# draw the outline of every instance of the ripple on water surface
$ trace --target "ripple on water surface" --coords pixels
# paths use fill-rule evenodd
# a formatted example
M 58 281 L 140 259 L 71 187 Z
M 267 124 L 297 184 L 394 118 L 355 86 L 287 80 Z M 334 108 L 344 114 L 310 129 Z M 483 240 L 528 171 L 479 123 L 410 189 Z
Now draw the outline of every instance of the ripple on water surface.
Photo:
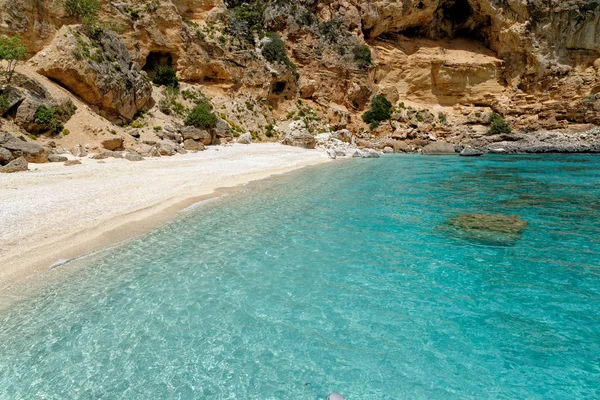
M 338 391 L 351 399 L 544 398 L 600 398 L 600 159 L 590 156 L 491 156 L 474 160 L 455 157 L 426 158 L 406 156 L 328 164 L 254 185 L 242 192 L 184 213 L 178 220 L 141 238 L 81 261 L 85 266 L 49 272 L 66 276 L 0 315 L 0 399 L 192 399 L 324 399 L 329 392 Z M 529 226 L 510 246 L 497 246 L 447 234 L 438 228 L 455 215 L 477 213 L 519 215 Z

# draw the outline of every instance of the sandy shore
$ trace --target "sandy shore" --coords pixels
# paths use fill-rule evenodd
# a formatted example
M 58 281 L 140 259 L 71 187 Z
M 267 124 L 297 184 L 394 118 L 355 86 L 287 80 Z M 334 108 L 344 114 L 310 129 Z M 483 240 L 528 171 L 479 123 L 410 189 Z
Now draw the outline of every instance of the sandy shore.
M 30 164 L 30 173 L 0 174 L 0 287 L 30 278 L 50 268 L 57 260 L 73 258 L 146 232 L 172 219 L 180 210 L 206 198 L 213 197 L 223 188 L 229 188 L 310 165 L 329 161 L 323 152 L 273 144 L 255 144 L 212 147 L 203 152 L 152 159 L 140 163 L 120 159 L 94 160 L 82 158 L 83 165 L 66 167 L 61 164 Z

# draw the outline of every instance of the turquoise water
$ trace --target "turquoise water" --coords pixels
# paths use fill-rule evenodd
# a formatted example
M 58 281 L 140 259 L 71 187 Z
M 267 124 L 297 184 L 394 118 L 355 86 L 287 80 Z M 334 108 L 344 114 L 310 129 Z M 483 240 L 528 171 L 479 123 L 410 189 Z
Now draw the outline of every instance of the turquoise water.
M 329 392 L 339 391 L 349 399 L 543 399 L 600 398 L 600 158 L 591 156 L 491 156 L 480 158 L 402 156 L 338 162 L 273 179 L 185 213 L 178 220 L 141 238 L 82 261 L 89 266 L 72 269 L 62 283 L 50 283 L 33 298 L 0 313 L 0 399 L 324 399 Z M 446 219 L 464 211 L 516 214 L 530 223 L 528 228 L 514 245 L 488 244 L 454 236 L 442 228 Z

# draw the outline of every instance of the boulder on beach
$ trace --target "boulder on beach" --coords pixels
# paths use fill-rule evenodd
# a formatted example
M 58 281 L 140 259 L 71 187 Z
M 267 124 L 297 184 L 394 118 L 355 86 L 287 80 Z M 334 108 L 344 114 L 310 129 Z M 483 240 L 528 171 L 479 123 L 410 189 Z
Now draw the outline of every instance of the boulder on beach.
M 446 142 L 438 141 L 426 145 L 423 149 L 423 154 L 430 155 L 444 155 L 455 154 L 455 147 L 451 144 Z
M 12 135 L 8 133 L 0 133 L 0 147 L 10 152 L 13 158 L 23 157 L 26 161 L 36 163 L 43 163 L 48 162 L 48 154 L 43 147 L 34 143 L 30 143 L 16 138 Z M 2 153 L 6 156 L 6 152 Z
M 11 152 L 8 150 L 0 147 L 0 165 L 4 165 L 7 164 L 14 159 Z
M 201 141 L 197 141 L 193 139 L 185 139 L 183 145 L 184 145 L 184 149 L 190 151 L 201 151 L 205 149 L 204 145 Z
M 64 165 L 67 166 L 82 165 L 82 162 L 78 160 L 68 160 L 64 162 Z
M 187 126 L 181 129 L 181 135 L 184 141 L 189 139 L 201 142 L 204 146 L 209 145 L 213 142 L 213 138 L 211 134 L 207 131 L 193 126 Z
M 119 137 L 114 137 L 116 138 L 107 139 L 102 141 L 101 143 L 103 147 L 107 150 L 112 151 L 117 150 L 122 148 L 123 144 L 123 138 Z
M 27 171 L 28 169 L 28 163 L 24 157 L 20 157 L 10 162 L 6 165 L 0 168 L 0 173 L 12 173 L 16 172 Z
M 67 157 L 60 155 L 56 154 L 52 154 L 48 156 L 48 161 L 52 163 L 63 162 L 67 161 L 68 159 Z
M 461 213 L 446 220 L 446 226 L 452 232 L 464 238 L 493 244 L 508 245 L 512 245 L 520 238 L 522 233 L 527 229 L 528 222 L 523 220 L 517 215 L 477 213 Z
M 252 142 L 252 138 L 250 133 L 248 132 L 247 132 L 243 134 L 237 139 L 237 143 L 244 144 L 251 144 Z

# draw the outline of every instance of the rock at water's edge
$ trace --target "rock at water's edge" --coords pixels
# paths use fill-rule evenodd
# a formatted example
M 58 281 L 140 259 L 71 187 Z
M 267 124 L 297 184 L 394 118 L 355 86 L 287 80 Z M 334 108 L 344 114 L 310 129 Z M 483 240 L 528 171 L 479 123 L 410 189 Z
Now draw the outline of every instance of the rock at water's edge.
M 460 156 L 469 157 L 475 157 L 484 155 L 486 153 L 482 150 L 478 149 L 469 147 L 465 147 L 460 153 Z
M 426 145 L 423 149 L 423 154 L 432 155 L 444 155 L 455 154 L 455 147 L 451 144 L 446 142 L 438 141 Z

